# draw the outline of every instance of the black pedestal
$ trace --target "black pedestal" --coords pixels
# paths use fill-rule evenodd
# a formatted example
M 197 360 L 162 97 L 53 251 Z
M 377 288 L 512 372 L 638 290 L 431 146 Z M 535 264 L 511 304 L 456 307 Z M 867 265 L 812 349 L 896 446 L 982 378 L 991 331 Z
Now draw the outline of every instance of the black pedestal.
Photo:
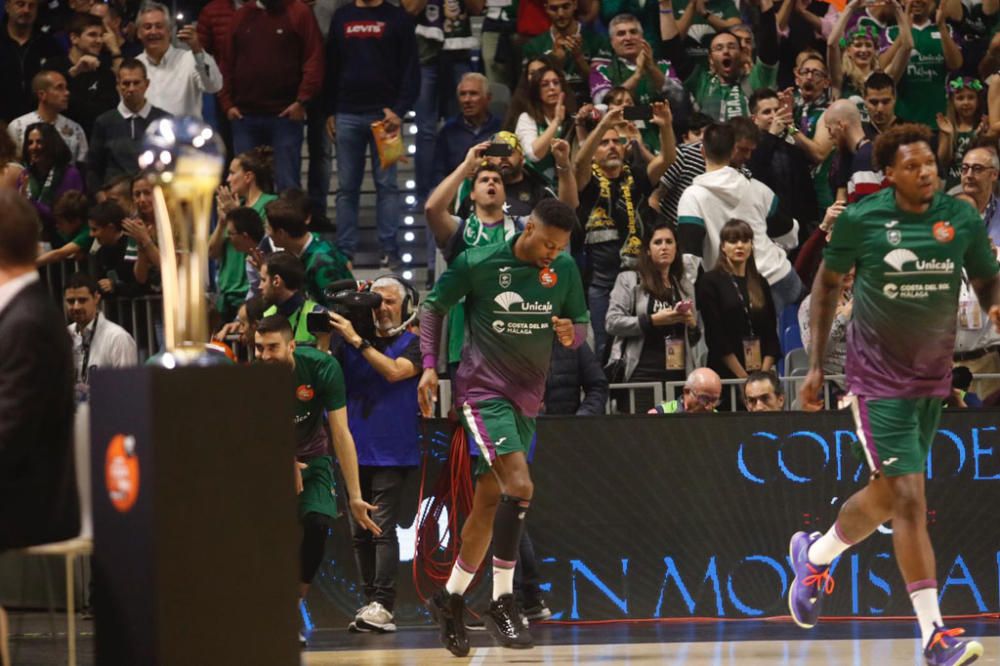
M 118 666 L 245 665 L 279 666 L 298 664 L 298 528 L 293 482 L 292 377 L 286 368 L 259 366 L 165 369 L 149 367 L 93 373 L 91 392 L 92 482 L 95 529 L 94 592 L 97 664 Z

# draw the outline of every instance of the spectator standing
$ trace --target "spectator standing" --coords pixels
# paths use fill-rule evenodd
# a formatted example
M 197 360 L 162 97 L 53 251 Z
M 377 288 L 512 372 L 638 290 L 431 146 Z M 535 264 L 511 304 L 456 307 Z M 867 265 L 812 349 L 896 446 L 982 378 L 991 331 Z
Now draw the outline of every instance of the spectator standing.
M 189 24 L 177 31 L 177 38 L 188 45 L 190 50 L 176 48 L 172 45 L 173 25 L 168 7 L 158 2 L 147 2 L 142 6 L 137 17 L 137 35 L 145 50 L 137 58 L 146 66 L 150 84 L 148 96 L 151 103 L 175 116 L 187 116 L 202 117 L 202 93 L 217 93 L 223 87 L 222 75 L 214 58 L 202 48 L 195 27 Z
M 752 119 L 758 129 L 758 144 L 747 164 L 753 176 L 770 188 L 790 215 L 800 222 L 800 228 L 813 229 L 818 223 L 818 203 L 811 175 L 812 164 L 804 150 L 789 140 L 789 133 L 793 124 L 793 119 L 787 108 L 782 109 L 778 94 L 773 90 L 764 88 L 754 92 L 749 101 Z
M 697 299 L 704 324 L 708 351 L 708 366 L 724 378 L 746 378 L 749 372 L 756 370 L 768 371 L 774 366 L 781 353 L 777 332 L 775 307 L 767 281 L 758 273 L 754 256 L 755 231 L 746 222 L 734 219 L 725 224 L 720 233 L 720 250 L 715 268 L 701 275 L 696 285 Z
M 67 146 L 74 163 L 84 163 L 88 150 L 87 138 L 80 125 L 61 114 L 68 108 L 70 95 L 65 77 L 57 71 L 45 70 L 36 75 L 32 82 L 32 88 L 37 97 L 38 103 L 36 110 L 23 115 L 10 122 L 8 132 L 20 150 L 23 146 L 28 128 L 37 123 L 46 123 L 52 125 Z
M 853 101 L 837 100 L 826 113 L 824 121 L 840 157 L 840 162 L 834 171 L 832 181 L 836 191 L 835 199 L 840 202 L 855 203 L 866 196 L 875 193 L 887 185 L 882 171 L 874 165 L 873 151 L 874 145 L 865 135 L 859 111 Z
M 768 293 L 773 295 L 776 311 L 788 304 L 797 302 L 803 286 L 786 255 L 786 250 L 797 246 L 798 223 L 781 209 L 773 192 L 759 180 L 748 179 L 729 164 L 736 142 L 734 129 L 728 125 L 711 125 L 705 132 L 703 146 L 707 172 L 696 178 L 683 194 L 678 205 L 678 237 L 689 280 L 695 282 L 699 266 L 719 266 L 723 258 L 720 253 L 721 231 L 734 219 L 742 220 L 753 232 L 754 275 L 758 269 L 770 287 Z M 755 298 L 754 308 L 762 308 L 762 301 Z M 771 328 L 776 330 L 776 319 Z
M 73 425 L 74 418 L 72 352 L 63 317 L 40 281 L 35 264 L 40 228 L 38 217 L 30 205 L 12 191 L 0 191 L 0 276 L 0 348 L 7 351 L 0 356 L 0 472 L 0 549 L 4 550 L 60 541 L 79 535 L 80 515 L 74 468 Z M 0 606 L 0 659 L 10 665 L 7 641 L 7 616 Z
M 69 24 L 70 50 L 66 56 L 51 63 L 51 68 L 59 71 L 67 77 L 69 94 L 69 105 L 65 114 L 81 126 L 86 136 L 90 136 L 97 116 L 115 107 L 118 101 L 115 72 L 124 59 L 120 50 L 104 52 L 108 48 L 104 35 L 106 29 L 101 19 L 91 14 L 77 14 Z
M 231 41 L 231 25 L 236 12 L 243 3 L 233 0 L 209 0 L 198 14 L 196 28 L 199 42 L 206 52 L 214 58 L 220 71 L 224 73 L 230 65 Z M 219 112 L 216 118 L 221 136 L 226 147 L 227 160 L 235 154 L 232 141 L 232 126 L 226 114 Z
M 584 26 L 576 17 L 577 0 L 545 0 L 544 9 L 551 23 L 549 30 L 528 41 L 522 49 L 522 66 L 530 59 L 540 56 L 548 56 L 563 71 L 568 89 L 575 97 L 576 106 L 581 106 L 590 100 L 591 96 L 589 87 L 590 63 L 594 58 L 610 60 L 612 56 L 610 45 L 605 37 Z
M 308 314 L 315 312 L 325 312 L 324 308 L 307 296 L 304 290 L 305 282 L 305 268 L 300 260 L 289 252 L 279 251 L 270 255 L 261 267 L 260 283 L 265 310 L 262 315 L 267 316 L 277 314 L 286 318 L 293 331 L 293 339 L 297 344 L 315 347 L 325 352 L 329 349 L 330 333 L 315 335 L 308 329 Z M 236 215 L 242 209 L 237 209 L 229 215 Z
M 223 219 L 233 210 L 241 206 L 246 206 L 257 212 L 262 218 L 266 218 L 266 206 L 278 198 L 273 192 L 273 169 L 272 152 L 269 146 L 260 146 L 240 154 L 231 163 L 226 183 L 217 189 L 217 211 Z M 245 299 L 250 287 L 245 266 L 246 253 L 238 251 L 226 236 L 226 225 L 222 223 L 216 225 L 209 240 L 209 257 L 220 261 L 217 285 L 219 296 L 216 307 L 226 322 L 233 320 L 238 307 Z
M 946 21 L 946 10 L 942 7 L 935 12 L 935 0 L 914 0 L 907 5 L 909 21 L 888 28 L 885 34 L 889 46 L 881 56 L 883 69 L 887 68 L 893 55 L 891 45 L 898 40 L 902 41 L 902 49 L 912 45 L 906 70 L 899 82 L 899 114 L 909 121 L 921 123 L 934 128 L 936 116 L 946 110 L 946 79 L 948 72 L 958 70 L 963 64 L 962 54 Z M 905 36 L 908 30 L 911 37 Z
M 781 383 L 773 372 L 755 371 L 749 374 L 743 386 L 743 393 L 744 403 L 748 412 L 778 412 L 783 411 L 785 403 L 785 394 Z
M 695 366 L 692 347 L 700 338 L 694 301 L 694 287 L 685 277 L 673 225 L 660 221 L 644 239 L 636 270 L 622 271 L 617 277 L 610 299 L 606 322 L 608 335 L 615 336 L 607 366 L 616 370 L 612 374 L 615 382 L 661 382 L 683 381 Z
M 72 157 L 68 148 L 54 127 L 48 123 L 40 122 L 28 127 L 25 133 L 25 141 L 22 153 L 22 162 L 27 166 L 18 177 L 16 187 L 37 209 L 46 229 L 52 228 L 52 205 L 63 193 L 71 190 L 84 191 L 83 177 L 79 171 L 72 163 Z
M 396 234 L 401 219 L 396 165 L 383 168 L 380 164 L 371 125 L 375 121 L 382 121 L 385 129 L 391 136 L 401 131 L 401 119 L 413 108 L 420 86 L 420 70 L 413 20 L 404 10 L 381 0 L 356 0 L 336 10 L 332 20 L 327 48 L 327 80 L 325 88 L 327 97 L 328 130 L 336 142 L 337 166 L 339 187 L 336 200 L 337 230 L 336 246 L 351 260 L 358 248 L 358 209 L 366 149 L 370 150 L 376 190 L 376 220 L 382 255 L 380 264 L 386 266 L 400 259 Z
M 896 86 L 891 77 L 881 72 L 875 72 L 869 76 L 864 85 L 864 103 L 868 121 L 863 123 L 866 136 L 873 141 L 881 133 L 895 125 L 906 122 L 895 115 L 896 99 Z
M 855 273 L 852 269 L 845 277 L 842 290 L 838 300 L 834 318 L 825 348 L 823 366 L 825 375 L 844 375 L 847 353 L 847 332 L 853 311 L 853 288 Z M 803 346 L 807 352 L 811 354 L 812 344 L 810 322 L 811 294 L 808 294 L 800 305 L 797 319 Z M 841 379 L 832 382 L 837 386 L 842 395 L 845 384 Z
M 64 290 L 64 300 L 67 315 L 71 322 L 68 328 L 73 347 L 74 370 L 77 401 L 86 400 L 89 393 L 90 372 L 95 369 L 131 367 L 138 363 L 136 342 L 124 328 L 106 319 L 100 309 L 101 294 L 96 280 L 87 274 L 77 273 L 70 277 Z
M 859 7 L 864 5 L 863 0 L 851 0 L 840 14 L 827 40 L 827 62 L 834 99 L 862 100 L 865 83 L 872 73 L 883 71 L 877 50 L 880 44 L 882 32 L 875 24 L 861 22 L 848 31 L 847 25 Z M 904 48 L 899 48 L 884 70 L 894 81 L 898 81 L 906 69 L 908 55 Z M 909 21 L 908 17 L 898 3 L 891 3 L 898 22 Z M 911 34 L 904 30 L 903 35 Z
M 668 76 L 677 79 L 669 61 L 657 59 L 650 43 L 643 38 L 642 26 L 637 18 L 629 14 L 621 14 L 613 18 L 609 24 L 610 45 L 613 52 L 610 57 L 601 58 L 597 57 L 592 60 L 589 79 L 590 95 L 594 103 L 601 103 L 612 87 L 621 86 L 629 90 L 639 104 L 647 104 L 661 97 L 667 90 Z
M 778 55 L 774 8 L 769 0 L 762 0 L 760 21 L 755 37 L 758 48 L 756 60 L 747 69 L 739 39 L 727 29 L 716 33 L 711 39 L 708 68 L 698 65 L 684 57 L 682 43 L 670 0 L 661 0 L 660 20 L 664 52 L 678 70 L 678 78 L 684 81 L 684 88 L 690 93 L 697 110 L 721 122 L 732 117 L 749 115 L 748 100 L 754 89 L 776 86 Z
M 722 384 L 718 373 L 709 368 L 698 368 L 691 372 L 684 384 L 681 398 L 663 402 L 649 410 L 647 414 L 703 413 L 711 413 L 716 411 L 722 397 Z
M 275 245 L 291 253 L 300 259 L 304 266 L 306 275 L 304 290 L 309 297 L 325 306 L 330 306 L 327 289 L 337 281 L 354 279 L 346 257 L 336 248 L 315 234 L 307 230 L 307 207 L 282 198 L 269 204 L 266 210 L 267 230 Z
M 149 86 L 146 68 L 139 60 L 129 59 L 121 64 L 117 73 L 117 84 L 120 100 L 117 107 L 102 114 L 95 121 L 87 157 L 87 184 L 90 191 L 97 191 L 113 180 L 124 175 L 134 175 L 138 170 L 138 160 L 146 130 L 150 124 L 160 119 L 170 117 L 167 112 L 151 104 L 146 96 Z
M 259 274 L 253 264 L 257 260 L 256 251 L 264 240 L 266 236 L 262 219 L 259 213 L 253 209 L 245 206 L 230 211 L 225 218 L 227 239 L 236 251 L 246 255 L 245 264 L 245 271 L 249 285 L 246 295 L 246 301 L 260 294 L 260 283 Z
M 570 133 L 567 118 L 572 118 L 575 111 L 575 101 L 567 89 L 564 77 L 557 69 L 545 66 L 529 80 L 528 101 L 529 108 L 519 116 L 515 132 L 530 167 L 544 176 L 552 186 L 556 183 L 555 162 L 550 152 L 554 140 L 564 138 Z
M 49 61 L 56 60 L 63 55 L 63 50 L 58 43 L 50 34 L 43 32 L 37 24 L 38 0 L 5 0 L 5 16 L 4 29 L 0 31 L 0 69 L 7 78 L 4 94 L 0 96 L 0 120 L 8 123 L 15 118 L 29 112 L 37 103 L 37 96 L 32 87 L 33 78 L 41 71 L 50 68 Z
M 416 43 L 420 61 L 420 86 L 414 109 L 417 129 L 415 162 L 417 206 L 421 206 L 435 184 L 434 179 L 435 168 L 434 157 L 435 137 L 440 119 L 456 113 L 455 101 L 450 93 L 465 74 L 472 70 L 471 51 L 479 47 L 479 40 L 472 32 L 470 16 L 482 14 L 485 0 L 403 0 L 402 6 L 416 21 Z
M 336 355 L 343 368 L 347 393 L 348 424 L 357 445 L 362 498 L 378 508 L 371 517 L 381 530 L 380 536 L 369 532 L 351 519 L 352 541 L 366 603 L 356 614 L 351 629 L 382 632 L 396 631 L 393 615 L 399 559 L 399 545 L 396 531 L 406 476 L 420 464 L 419 427 L 419 408 L 417 402 L 418 375 L 422 366 L 419 338 L 406 328 L 414 319 L 418 304 L 416 290 L 397 276 L 383 276 L 372 284 L 371 291 L 382 297 L 381 304 L 374 312 L 375 339 L 365 340 L 355 331 L 350 321 L 336 313 L 330 313 L 331 324 L 344 341 Z
M 274 152 L 274 179 L 278 191 L 301 184 L 301 154 L 307 105 L 321 93 L 324 73 L 324 59 L 322 37 L 313 13 L 306 4 L 293 0 L 266 0 L 262 3 L 244 3 L 232 18 L 230 51 L 227 56 L 220 99 L 221 105 L 232 125 L 234 152 L 241 153 L 261 145 L 270 145 Z
M 984 129 L 981 119 L 987 113 L 983 83 L 975 77 L 956 76 L 948 81 L 947 92 L 948 97 L 946 114 L 937 114 L 936 123 L 939 131 L 937 153 L 939 162 L 944 172 L 944 190 L 948 191 L 960 183 L 961 178 L 960 167 L 965 153 L 973 143 L 974 139 Z
M 608 399 L 609 383 L 598 360 L 590 346 L 585 341 L 577 350 L 570 350 L 554 341 L 543 401 L 543 413 L 549 415 L 595 416 L 604 414 Z M 530 609 L 532 599 L 528 599 L 524 607 Z
M 652 162 L 626 164 L 624 138 L 618 128 L 624 118 L 621 106 L 607 112 L 585 140 L 574 160 L 575 177 L 580 200 L 577 212 L 583 234 L 577 234 L 577 245 L 581 242 L 586 269 L 587 296 L 594 336 L 595 354 L 602 359 L 606 340 L 605 318 L 612 289 L 620 269 L 633 267 L 639 256 L 643 231 L 639 208 L 652 192 L 652 184 L 658 181 L 676 155 L 669 105 L 656 102 L 653 106 L 653 123 L 659 127 L 662 150 Z
M 471 147 L 488 139 L 500 129 L 500 121 L 489 110 L 490 99 L 489 82 L 482 74 L 470 72 L 462 76 L 457 88 L 457 96 L 461 112 L 445 121 L 437 136 L 434 150 L 432 188 L 441 182 L 445 176 L 463 162 L 468 151 Z M 428 285 L 432 285 L 435 265 L 436 245 L 432 234 L 427 235 L 427 251 Z
M 487 156 L 484 161 L 500 170 L 504 189 L 505 212 L 515 218 L 528 216 L 536 204 L 543 199 L 556 197 L 556 192 L 546 180 L 534 170 L 526 168 L 523 149 L 515 134 L 503 131 L 496 134 L 489 139 L 492 144 L 503 143 L 509 145 L 512 151 L 509 156 Z M 467 218 L 472 211 L 473 204 L 469 196 L 471 185 L 459 192 L 458 198 L 460 202 L 457 214 L 460 218 Z

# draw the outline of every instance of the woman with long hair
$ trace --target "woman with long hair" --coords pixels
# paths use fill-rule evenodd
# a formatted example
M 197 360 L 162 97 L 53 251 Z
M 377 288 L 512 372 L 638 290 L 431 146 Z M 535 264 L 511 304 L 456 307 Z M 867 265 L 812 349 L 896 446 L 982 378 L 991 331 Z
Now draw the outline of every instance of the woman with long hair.
M 530 81 L 543 69 L 547 67 L 555 67 L 556 65 L 553 59 L 546 55 L 541 55 L 532 58 L 525 62 L 520 78 L 512 94 L 502 126 L 504 131 L 514 132 L 521 114 L 530 109 L 529 94 Z
M 849 31 L 845 30 L 855 11 L 864 4 L 864 0 L 852 0 L 839 15 L 827 41 L 827 61 L 833 99 L 863 98 L 864 83 L 873 72 L 882 71 L 878 50 L 880 39 L 880 31 L 870 23 L 858 23 Z M 885 71 L 897 84 L 905 70 L 910 49 L 899 49 L 902 53 L 888 64 Z M 898 3 L 892 3 L 895 9 L 897 22 L 902 27 L 909 19 Z
M 744 378 L 754 370 L 769 370 L 776 364 L 781 352 L 777 331 L 777 317 L 768 283 L 758 272 L 753 255 L 753 231 L 749 224 L 741 220 L 733 219 L 725 224 L 720 232 L 720 254 L 716 266 L 698 279 L 696 293 L 704 325 L 708 352 L 708 366 L 724 378 Z
M 569 131 L 575 110 L 574 98 L 566 83 L 564 75 L 557 67 L 545 66 L 529 79 L 528 98 L 529 108 L 519 115 L 515 132 L 524 150 L 527 161 L 537 171 L 543 174 L 552 184 L 556 184 L 555 162 L 551 152 L 551 146 L 555 140 L 569 136 Z
M 24 169 L 24 166 L 18 160 L 16 145 L 9 134 L 5 123 L 0 122 L 0 189 L 16 189 L 18 178 Z
M 960 170 L 964 156 L 978 134 L 988 131 L 988 120 L 983 118 L 987 113 L 985 94 L 985 86 L 978 78 L 966 76 L 955 76 L 948 79 L 946 86 L 948 98 L 946 114 L 937 114 L 937 123 L 939 131 L 938 152 L 938 161 L 945 171 L 945 192 L 961 182 Z
M 63 193 L 71 190 L 84 191 L 84 181 L 79 171 L 72 163 L 72 157 L 69 149 L 55 128 L 47 123 L 41 122 L 30 125 L 26 128 L 21 161 L 27 166 L 17 178 L 16 187 L 37 209 L 42 219 L 46 231 L 51 231 L 54 223 L 52 208 L 55 202 Z
M 674 225 L 663 219 L 654 225 L 651 233 L 643 239 L 636 269 L 619 272 L 612 290 L 606 320 L 607 333 L 614 336 L 607 367 L 613 381 L 682 381 L 695 366 L 691 347 L 700 338 L 694 302 L 694 288 L 684 276 L 683 263 L 679 254 Z
M 265 206 L 278 198 L 273 192 L 273 149 L 265 144 L 238 155 L 232 160 L 226 182 L 217 189 L 218 222 L 209 239 L 209 257 L 221 261 L 217 282 L 219 297 L 217 307 L 226 322 L 233 319 L 250 286 L 245 266 L 246 255 L 236 249 L 227 237 L 227 225 L 224 221 L 227 214 L 241 206 L 249 207 L 256 211 L 262 220 L 266 220 Z

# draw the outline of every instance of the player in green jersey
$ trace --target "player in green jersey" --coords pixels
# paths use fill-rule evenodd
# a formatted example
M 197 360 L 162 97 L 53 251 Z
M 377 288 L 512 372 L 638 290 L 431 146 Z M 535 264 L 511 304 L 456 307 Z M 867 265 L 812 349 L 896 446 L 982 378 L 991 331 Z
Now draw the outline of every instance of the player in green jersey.
M 887 130 L 875 142 L 875 158 L 892 186 L 849 207 L 839 216 L 812 289 L 810 370 L 799 394 L 806 409 L 819 409 L 825 347 L 845 274 L 855 267 L 853 318 L 849 330 L 847 364 L 848 401 L 856 423 L 858 442 L 872 473 L 868 485 L 845 502 L 833 527 L 825 534 L 797 532 L 789 544 L 796 577 L 789 591 L 789 605 L 795 622 L 808 629 L 817 622 L 823 597 L 834 589 L 829 564 L 848 548 L 871 535 L 885 521 L 892 520 L 894 552 L 920 625 L 927 665 L 956 666 L 972 662 L 983 653 L 980 643 L 956 638 L 963 630 L 945 628 L 939 609 L 934 554 L 926 526 L 925 465 L 941 414 L 942 400 L 950 394 L 957 307 L 963 267 L 983 308 L 1000 331 L 1000 271 L 981 219 L 971 206 L 940 193 L 940 182 L 928 127 L 907 123 Z
M 356 523 L 378 535 L 382 532 L 367 513 L 377 508 L 363 501 L 360 488 L 355 442 L 348 428 L 344 377 L 340 365 L 334 357 L 310 347 L 296 347 L 289 321 L 279 314 L 262 318 L 255 331 L 255 355 L 260 362 L 282 364 L 290 367 L 295 375 L 294 418 L 296 445 L 294 461 L 296 491 L 299 498 L 299 516 L 303 529 L 300 551 L 301 574 L 300 599 L 305 598 L 312 580 L 322 561 L 326 535 L 333 519 L 337 517 L 332 461 L 329 455 L 330 433 L 334 450 L 347 486 L 350 508 Z
M 464 296 L 466 300 L 467 340 L 453 385 L 466 433 L 481 451 L 472 511 L 463 527 L 461 549 L 445 588 L 428 600 L 427 605 L 441 629 L 441 641 L 455 656 L 464 656 L 470 651 L 463 618 L 465 592 L 493 540 L 493 601 L 483 618 L 485 626 L 504 647 L 525 648 L 533 645 L 513 597 L 513 577 L 521 534 L 533 491 L 526 455 L 531 442 L 549 368 L 553 333 L 565 347 L 577 347 L 585 340 L 588 316 L 580 274 L 573 259 L 564 252 L 577 219 L 572 207 L 549 198 L 536 205 L 523 232 L 502 243 L 464 250 L 451 264 L 426 299 L 421 321 L 421 349 L 424 372 L 418 387 L 421 411 L 430 417 L 437 390 L 437 359 L 444 313 Z

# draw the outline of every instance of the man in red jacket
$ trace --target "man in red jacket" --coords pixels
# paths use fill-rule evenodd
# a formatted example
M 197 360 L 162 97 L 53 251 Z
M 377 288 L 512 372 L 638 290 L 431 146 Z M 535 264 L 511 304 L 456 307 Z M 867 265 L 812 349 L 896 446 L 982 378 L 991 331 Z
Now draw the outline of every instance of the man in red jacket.
M 278 191 L 300 184 L 301 149 L 307 103 L 321 92 L 324 73 L 324 49 L 318 24 L 309 6 L 295 0 L 265 0 L 259 3 L 246 3 L 234 14 L 230 33 L 229 50 L 223 66 L 224 86 L 220 94 L 221 107 L 232 124 L 234 153 L 238 154 L 260 145 L 272 145 L 275 157 L 275 184 Z

